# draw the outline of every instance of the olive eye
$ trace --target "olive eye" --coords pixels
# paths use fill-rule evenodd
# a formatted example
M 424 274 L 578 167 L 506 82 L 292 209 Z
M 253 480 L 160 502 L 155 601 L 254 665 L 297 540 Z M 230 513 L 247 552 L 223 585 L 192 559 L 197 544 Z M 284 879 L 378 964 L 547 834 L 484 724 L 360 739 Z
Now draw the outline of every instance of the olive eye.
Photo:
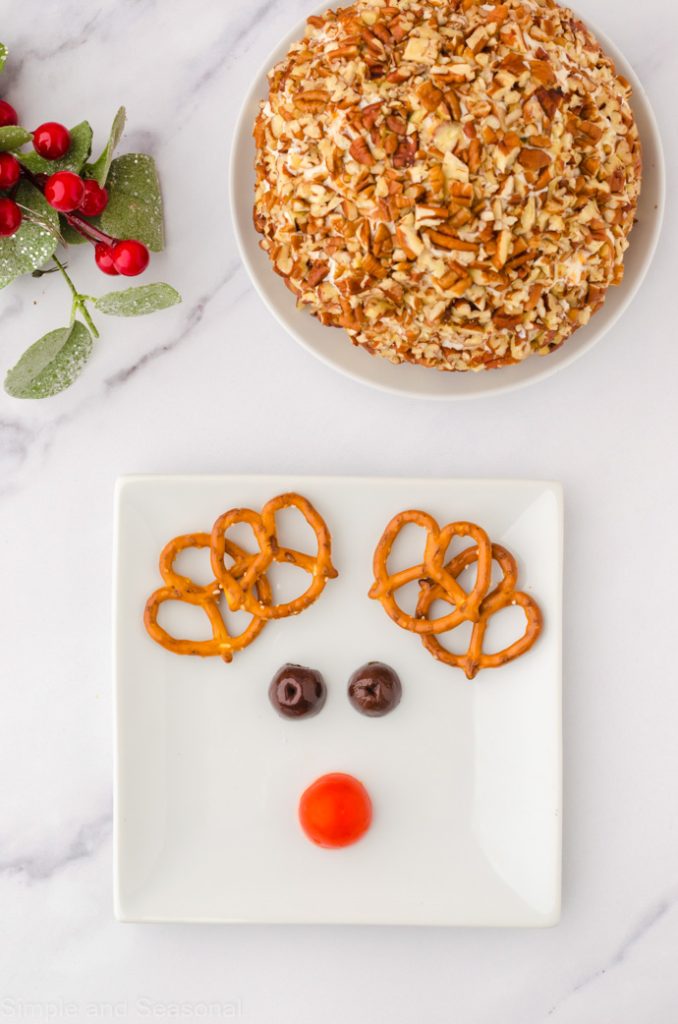
M 327 692 L 323 676 L 316 670 L 294 664 L 286 664 L 280 668 L 271 681 L 268 692 L 270 701 L 274 709 L 285 718 L 311 717 L 319 712 L 325 704 Z
M 348 686 L 348 697 L 351 704 L 357 711 L 370 717 L 380 717 L 387 714 L 398 706 L 402 695 L 402 687 L 399 677 L 393 668 L 383 663 L 375 661 L 366 663 L 354 672 L 350 678 Z

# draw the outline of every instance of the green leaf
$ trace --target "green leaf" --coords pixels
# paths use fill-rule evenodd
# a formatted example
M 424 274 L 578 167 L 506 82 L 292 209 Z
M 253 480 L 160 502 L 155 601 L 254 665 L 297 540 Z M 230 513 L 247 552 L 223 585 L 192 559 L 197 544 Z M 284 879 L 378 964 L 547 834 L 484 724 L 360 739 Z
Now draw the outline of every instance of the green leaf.
M 95 179 L 100 186 L 104 186 L 108 176 L 113 157 L 114 151 L 120 141 L 125 126 L 126 112 L 124 107 L 120 107 L 115 115 L 107 144 L 98 159 L 93 163 L 86 166 L 85 171 L 86 177 Z
M 2 71 L 8 55 L 8 49 L 4 44 L 0 43 L 0 71 Z
M 87 240 L 84 236 L 70 226 L 64 217 L 59 216 L 60 226 L 60 232 L 64 242 L 68 245 L 84 244 Z
M 101 228 L 106 232 L 120 239 L 132 238 L 141 241 L 152 251 L 161 251 L 164 247 L 163 205 L 157 171 L 152 157 L 144 154 L 126 154 L 112 160 L 107 182 L 109 197 L 108 205 L 100 217 Z
M 32 136 L 27 130 L 20 126 L 9 125 L 9 126 L 0 127 L 0 153 L 17 149 L 22 146 L 27 142 L 31 140 Z
M 52 174 L 59 171 L 68 170 L 79 173 L 90 156 L 92 140 L 92 128 L 86 120 L 70 129 L 70 147 L 65 156 L 57 160 L 46 160 L 35 152 L 22 153 L 17 157 L 27 169 L 34 173 Z
M 88 329 L 80 321 L 74 321 L 72 326 L 55 330 L 45 335 L 31 346 L 7 374 L 5 380 L 5 391 L 15 398 L 32 399 L 50 397 L 68 388 L 81 372 L 92 351 L 93 341 Z
M 29 213 L 23 210 L 23 221 L 18 231 L 14 236 L 0 239 L 0 289 L 22 274 L 29 273 L 42 266 L 55 252 L 58 242 L 59 221 L 57 213 L 46 201 L 42 193 L 27 181 L 20 181 L 15 197 L 19 205 L 28 209 Z M 42 223 L 42 225 L 29 220 L 31 211 Z
M 175 289 L 166 283 L 156 283 L 126 289 L 110 293 L 95 300 L 95 308 L 105 314 L 125 317 L 145 315 L 167 308 L 181 302 L 181 297 Z

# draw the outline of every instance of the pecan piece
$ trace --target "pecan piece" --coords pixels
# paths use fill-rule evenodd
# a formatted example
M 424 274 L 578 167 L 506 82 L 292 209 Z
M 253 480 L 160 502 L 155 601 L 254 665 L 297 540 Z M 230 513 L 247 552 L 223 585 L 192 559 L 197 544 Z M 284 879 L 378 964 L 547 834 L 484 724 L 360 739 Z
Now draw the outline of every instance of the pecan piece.
M 478 138 L 471 139 L 466 158 L 466 162 L 471 173 L 475 173 L 479 169 L 481 158 L 481 146 Z
M 425 81 L 417 90 L 417 95 L 424 108 L 429 112 L 433 112 L 437 108 L 444 98 L 442 91 L 435 86 L 429 81 Z
M 551 160 L 548 154 L 541 150 L 537 149 L 531 149 L 523 147 L 518 155 L 518 162 L 527 170 L 539 170 L 548 166 Z
M 418 144 L 418 137 L 416 133 L 403 138 L 395 152 L 392 159 L 393 166 L 400 169 L 409 167 L 413 165 L 415 161 Z
M 519 78 L 523 72 L 527 70 L 527 66 L 523 59 L 516 53 L 511 52 L 505 57 L 503 59 L 499 65 L 500 69 L 505 70 Z
M 436 281 L 443 290 L 449 290 L 463 275 L 463 267 L 460 271 L 455 265 L 449 269 L 440 277 L 436 278 Z
M 494 326 L 498 329 L 513 329 L 521 323 L 522 319 L 521 315 L 510 315 L 502 313 L 495 313 L 492 319 Z
M 584 138 L 594 143 L 598 142 L 602 136 L 603 132 L 600 126 L 590 121 L 580 121 L 579 127 L 579 131 Z
M 553 117 L 563 99 L 563 94 L 561 90 L 556 88 L 547 89 L 541 85 L 535 92 L 536 97 L 548 118 L 553 120 Z
M 364 137 L 360 136 L 351 143 L 348 151 L 355 161 L 368 167 L 374 165 L 374 159 L 366 141 Z
M 371 61 L 367 58 L 365 62 L 368 72 L 367 78 L 374 79 L 382 77 L 386 74 L 387 66 L 383 61 Z
M 391 233 L 387 225 L 383 222 L 378 224 L 374 233 L 372 244 L 372 248 L 375 255 L 379 257 L 391 252 L 393 248 Z
M 388 270 L 371 254 L 369 254 L 363 258 L 361 266 L 364 271 L 372 277 L 378 279 L 382 279 L 387 276 Z
M 355 44 L 345 44 L 328 51 L 327 51 L 326 55 L 328 59 L 347 58 L 352 58 L 357 56 L 359 52 L 358 46 Z
M 361 36 L 369 50 L 379 58 L 383 60 L 384 54 L 384 44 L 378 36 L 365 26 L 361 30 Z
M 412 71 L 402 67 L 390 72 L 386 77 L 386 81 L 390 83 L 400 84 L 408 80 L 412 75 Z
M 478 248 L 476 244 L 468 242 L 451 235 L 445 234 L 439 231 L 429 230 L 426 232 L 430 240 L 437 247 L 451 251 L 461 251 L 476 252 Z
M 618 193 L 623 190 L 626 178 L 624 170 L 622 167 L 618 167 L 608 176 L 607 180 L 611 193 Z
M 390 131 L 398 135 L 405 135 L 407 130 L 407 124 L 404 118 L 399 115 L 391 114 L 386 117 L 386 125 Z
M 444 95 L 445 102 L 449 110 L 452 117 L 455 121 L 460 121 L 462 116 L 461 106 L 459 100 L 455 91 L 451 89 L 445 92 Z
M 371 26 L 372 32 L 386 46 L 392 44 L 393 40 L 392 36 L 387 26 L 384 22 L 378 21 Z
M 529 63 L 533 77 L 543 85 L 547 87 L 552 87 L 556 85 L 556 78 L 553 68 L 548 60 L 544 59 L 532 60 Z
M 382 105 L 380 101 L 363 108 L 361 112 L 361 121 L 363 126 L 369 131 L 374 127 L 377 118 Z
M 407 35 L 409 30 L 397 17 L 390 25 L 390 33 L 392 38 L 396 43 L 402 41 Z
M 399 144 L 399 139 L 397 135 L 389 132 L 386 135 L 383 141 L 383 147 L 388 156 L 393 156 L 397 149 Z
M 294 102 L 296 106 L 303 110 L 313 112 L 319 111 L 323 109 L 330 97 L 329 91 L 322 89 L 305 90 L 297 94 L 294 98 Z
M 313 288 L 326 278 L 329 273 L 329 265 L 326 263 L 316 263 L 307 276 L 305 282 L 309 288 Z
M 486 21 L 501 24 L 505 21 L 508 16 L 509 10 L 508 5 L 504 3 L 499 3 L 494 6 L 492 10 L 486 14 Z
M 450 195 L 456 205 L 471 207 L 474 197 L 474 189 L 472 184 L 454 181 L 449 186 Z
M 428 177 L 430 189 L 434 195 L 438 195 L 444 193 L 445 182 L 445 178 L 442 166 L 439 164 L 435 164 L 429 171 Z

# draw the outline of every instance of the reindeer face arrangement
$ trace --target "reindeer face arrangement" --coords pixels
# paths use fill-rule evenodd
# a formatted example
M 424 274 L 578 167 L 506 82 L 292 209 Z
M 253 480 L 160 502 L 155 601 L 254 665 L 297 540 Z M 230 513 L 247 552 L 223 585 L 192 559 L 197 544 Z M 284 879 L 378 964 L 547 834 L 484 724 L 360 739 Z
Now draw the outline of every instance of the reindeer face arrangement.
M 234 507 L 217 518 L 210 533 L 187 534 L 172 539 L 160 553 L 160 572 L 165 584 L 148 597 L 143 617 L 150 638 L 174 654 L 221 658 L 227 662 L 255 641 L 269 623 L 303 613 L 320 597 L 327 583 L 338 575 L 332 560 L 332 538 L 326 522 L 306 497 L 288 492 L 269 500 L 260 511 Z M 481 668 L 498 668 L 529 650 L 539 636 L 542 622 L 540 610 L 533 598 L 517 590 L 517 566 L 508 549 L 492 543 L 483 528 L 466 521 L 452 522 L 441 528 L 433 517 L 420 510 L 399 511 L 386 526 L 373 555 L 374 583 L 368 596 L 380 601 L 390 618 L 401 628 L 418 636 L 426 649 L 440 661 L 461 669 L 472 680 Z M 363 782 L 346 772 L 329 772 L 315 779 L 300 795 L 297 814 L 304 834 L 315 844 L 327 849 L 351 846 L 365 834 L 372 823 L 372 800 Z M 270 705 L 282 718 L 298 720 L 311 718 L 322 712 L 328 692 L 324 677 L 316 668 L 286 662 L 274 675 L 268 690 Z M 396 669 L 380 661 L 370 661 L 354 671 L 346 686 L 346 700 L 356 711 L 372 719 L 396 713 L 402 694 L 402 684 Z M 196 640 L 174 637 L 159 624 L 159 614 L 165 602 L 180 602 L 200 608 L 209 621 L 212 639 Z M 499 652 L 485 654 L 483 646 L 488 621 L 497 611 L 514 604 L 524 611 L 526 626 L 522 636 Z M 411 522 L 427 531 L 422 562 L 392 574 L 388 570 L 389 556 L 400 531 Z M 279 544 L 275 515 L 285 509 L 297 509 L 315 535 L 317 548 L 313 555 Z M 297 566 L 312 578 L 306 590 L 290 601 L 276 603 L 267 574 L 275 563 Z M 189 548 L 208 549 L 214 579 L 201 585 L 174 570 L 176 557 Z M 470 622 L 471 638 L 466 653 L 453 654 L 438 638 Z M 394 596 L 401 588 L 416 582 L 420 587 L 415 613 L 405 612 Z M 249 620 L 239 634 L 228 629 L 221 605 L 224 599 L 231 612 L 245 612 Z M 234 541 L 228 533 L 243 523 L 250 529 L 258 550 L 249 550 Z M 476 567 L 474 584 L 466 591 L 459 580 L 465 570 Z M 450 559 L 447 552 L 454 537 L 470 544 Z M 500 582 L 492 584 L 492 563 L 500 565 Z M 448 605 L 444 614 L 432 616 L 435 603 Z

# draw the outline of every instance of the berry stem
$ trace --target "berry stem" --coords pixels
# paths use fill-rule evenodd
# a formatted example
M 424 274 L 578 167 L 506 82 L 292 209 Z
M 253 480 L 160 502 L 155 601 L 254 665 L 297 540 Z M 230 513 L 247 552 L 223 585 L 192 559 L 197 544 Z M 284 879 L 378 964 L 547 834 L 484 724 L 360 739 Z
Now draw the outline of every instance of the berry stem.
M 71 227 L 89 240 L 95 242 L 102 242 L 108 245 L 113 245 L 117 240 L 112 236 L 104 232 L 74 213 L 63 213 L 62 215 Z
M 86 300 L 88 297 L 80 294 L 77 290 L 65 267 L 55 255 L 51 258 L 64 278 L 73 296 L 73 300 L 71 318 L 71 326 L 74 321 L 77 313 L 79 312 L 95 338 L 99 338 L 99 333 L 86 307 Z

